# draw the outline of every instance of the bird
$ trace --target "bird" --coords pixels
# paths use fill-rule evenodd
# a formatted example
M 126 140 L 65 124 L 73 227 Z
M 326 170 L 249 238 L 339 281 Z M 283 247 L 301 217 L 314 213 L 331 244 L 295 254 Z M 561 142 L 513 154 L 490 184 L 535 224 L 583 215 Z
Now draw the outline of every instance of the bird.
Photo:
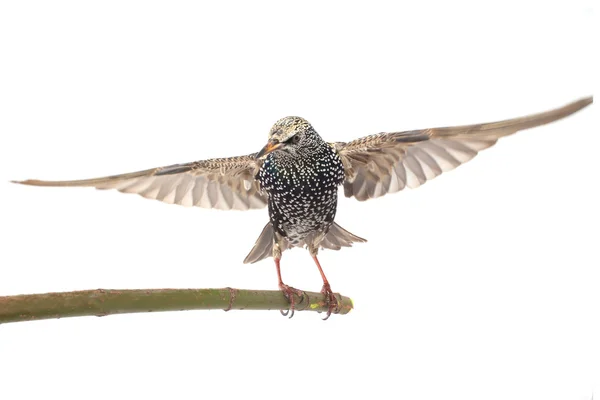
M 319 249 L 338 250 L 366 240 L 346 230 L 335 222 L 339 191 L 342 187 L 345 197 L 363 201 L 376 198 L 408 188 L 417 188 L 432 179 L 472 159 L 480 151 L 490 147 L 500 138 L 564 118 L 594 103 L 591 96 L 549 111 L 517 118 L 481 124 L 378 133 L 347 142 L 326 142 L 306 119 L 295 116 L 284 117 L 276 122 L 269 131 L 267 143 L 260 151 L 246 155 L 226 158 L 216 158 L 149 169 L 136 172 L 90 179 L 57 181 L 28 180 L 12 182 L 26 185 L 60 187 L 94 187 L 98 189 L 112 189 L 174 204 L 226 210 L 243 210 L 268 208 L 269 219 L 243 263 L 254 263 L 272 256 L 275 263 L 279 288 L 288 300 L 290 308 L 281 314 L 293 316 L 296 305 L 295 294 L 302 299 L 303 292 L 283 282 L 280 262 L 283 252 L 294 247 L 306 248 L 316 264 L 323 282 L 322 293 L 328 310 L 324 319 L 339 311 L 339 303 L 318 259 Z

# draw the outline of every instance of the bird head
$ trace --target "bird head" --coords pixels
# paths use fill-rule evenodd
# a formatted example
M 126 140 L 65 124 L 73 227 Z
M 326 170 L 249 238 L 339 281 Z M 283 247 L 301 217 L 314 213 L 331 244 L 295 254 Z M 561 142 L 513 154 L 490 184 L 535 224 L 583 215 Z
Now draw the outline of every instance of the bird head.
M 269 133 L 269 137 L 267 145 L 257 154 L 256 158 L 263 158 L 274 151 L 279 150 L 288 150 L 302 146 L 309 137 L 317 134 L 316 133 L 310 123 L 301 117 L 289 116 L 279 120 L 274 124 Z

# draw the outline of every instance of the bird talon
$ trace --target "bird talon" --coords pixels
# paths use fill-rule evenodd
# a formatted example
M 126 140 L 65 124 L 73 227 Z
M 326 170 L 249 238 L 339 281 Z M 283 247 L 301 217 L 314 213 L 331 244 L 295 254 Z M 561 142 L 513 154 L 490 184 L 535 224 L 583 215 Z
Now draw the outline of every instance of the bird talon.
M 297 290 L 296 293 L 300 298 L 299 304 L 303 303 L 305 299 L 305 292 L 300 290 Z
M 300 297 L 300 302 L 304 301 L 304 292 L 289 286 L 285 284 L 280 284 L 280 289 L 283 293 L 283 294 L 288 300 L 290 304 L 290 308 L 286 311 L 280 310 L 280 313 L 284 316 L 289 316 L 290 320 L 294 316 L 296 307 L 296 302 L 294 294 Z
M 328 307 L 327 314 L 323 320 L 328 320 L 332 313 L 339 313 L 340 305 L 338 299 L 333 292 L 329 284 L 325 283 L 321 291 L 325 297 L 325 301 Z

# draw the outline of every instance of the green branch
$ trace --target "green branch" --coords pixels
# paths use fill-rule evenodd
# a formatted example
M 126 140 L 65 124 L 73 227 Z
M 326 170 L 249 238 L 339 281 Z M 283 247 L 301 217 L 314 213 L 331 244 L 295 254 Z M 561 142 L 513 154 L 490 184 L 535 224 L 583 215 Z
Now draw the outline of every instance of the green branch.
M 225 288 L 223 289 L 155 289 L 123 290 L 101 289 L 70 292 L 10 296 L 0 297 L 0 323 L 83 316 L 103 316 L 115 314 L 170 311 L 220 309 L 228 311 L 233 310 L 285 310 L 289 308 L 289 302 L 280 291 L 245 290 L 239 289 Z M 304 310 L 322 312 L 328 311 L 323 294 L 314 292 L 304 292 L 304 298 L 296 297 L 296 311 Z M 337 294 L 340 306 L 337 314 L 347 314 L 353 307 L 351 299 Z

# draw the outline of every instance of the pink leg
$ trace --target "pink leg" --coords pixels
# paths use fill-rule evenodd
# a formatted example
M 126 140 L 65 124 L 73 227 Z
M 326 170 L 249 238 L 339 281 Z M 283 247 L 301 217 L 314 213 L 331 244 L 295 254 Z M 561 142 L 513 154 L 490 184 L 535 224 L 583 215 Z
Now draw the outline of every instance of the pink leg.
M 333 292 L 320 264 L 320 263 L 316 255 L 312 256 L 316 264 L 322 277 L 323 283 L 323 287 L 321 291 L 324 295 L 328 305 L 328 309 L 326 317 L 322 320 L 327 320 L 334 311 L 337 313 L 339 310 L 339 305 L 338 300 Z
M 283 310 L 280 311 L 282 315 L 287 316 L 289 313 L 289 318 L 293 318 L 296 303 L 294 295 L 298 295 L 302 299 L 304 295 L 302 291 L 294 288 L 283 283 L 281 275 L 280 262 L 280 258 L 274 258 L 275 262 L 277 271 L 279 288 L 283 293 L 290 303 L 290 309 L 284 312 Z

